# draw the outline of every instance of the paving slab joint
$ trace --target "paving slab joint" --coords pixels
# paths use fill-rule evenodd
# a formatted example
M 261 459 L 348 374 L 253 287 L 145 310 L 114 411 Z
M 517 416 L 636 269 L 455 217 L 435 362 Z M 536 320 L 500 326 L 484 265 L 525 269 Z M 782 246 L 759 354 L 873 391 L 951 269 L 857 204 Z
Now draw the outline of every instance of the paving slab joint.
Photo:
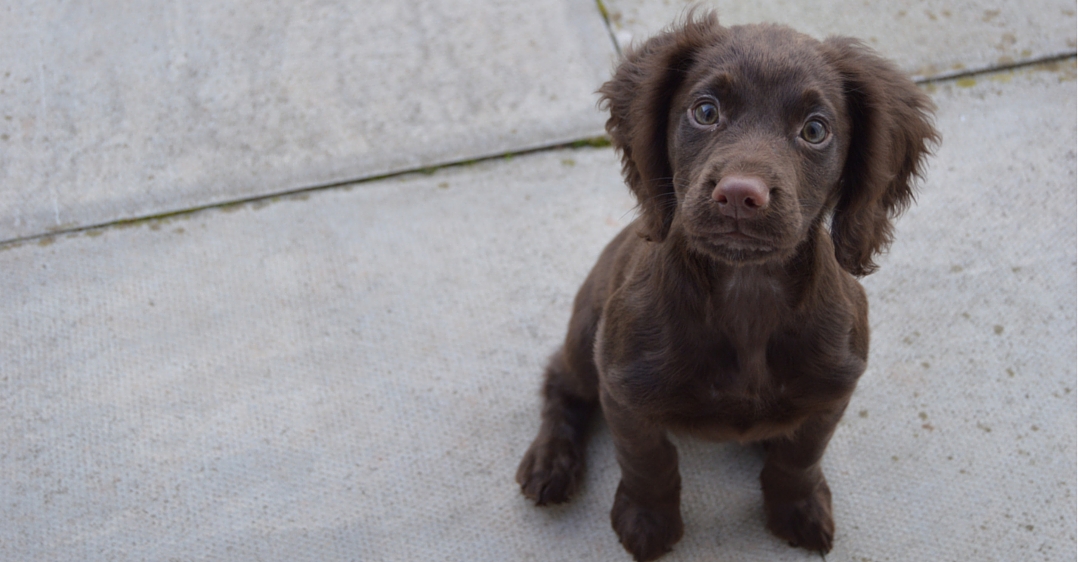
M 233 208 L 248 204 L 263 204 L 312 192 L 378 181 L 416 173 L 430 175 L 442 169 L 471 165 L 486 161 L 511 158 L 546 151 L 564 149 L 599 148 L 610 147 L 610 139 L 605 136 L 597 136 L 521 150 L 402 170 L 385 174 L 297 188 L 274 193 L 174 210 L 153 214 L 63 229 L 0 241 L 0 252 L 30 243 L 49 244 L 59 237 L 111 228 L 122 228 L 167 220 L 208 210 Z M 998 73 L 1075 60 L 1078 55 L 1078 50 L 1064 52 L 1006 65 L 964 70 L 925 78 L 916 78 L 915 82 L 923 86 L 927 86 Z M 617 42 L 614 38 L 609 19 L 609 13 L 602 0 L 596 0 L 597 8 L 602 16 L 611 39 L 620 56 Z
M 596 0 L 596 6 L 603 20 L 608 33 L 608 36 L 620 60 L 622 53 L 620 45 L 616 38 L 610 19 L 610 13 L 602 0 Z
M 594 149 L 611 147 L 610 137 L 603 135 L 502 153 L 398 171 L 374 176 L 303 187 L 284 191 L 163 212 L 154 214 L 116 220 L 88 225 L 55 230 L 39 234 L 0 241 L 0 252 L 18 247 L 28 243 L 37 243 L 45 247 L 60 237 L 94 232 L 112 228 L 127 228 L 149 223 L 161 222 L 205 211 L 238 208 L 248 204 L 263 205 L 287 198 L 297 198 L 313 192 L 358 185 L 414 174 L 431 175 L 443 169 L 467 166 L 500 159 L 507 160 L 521 156 L 554 150 L 590 148 Z
M 926 77 L 915 77 L 914 81 L 920 85 L 936 84 L 980 76 L 1032 67 L 1075 59 L 1078 55 L 1078 51 L 1072 50 L 1009 64 L 973 69 L 968 69 Z

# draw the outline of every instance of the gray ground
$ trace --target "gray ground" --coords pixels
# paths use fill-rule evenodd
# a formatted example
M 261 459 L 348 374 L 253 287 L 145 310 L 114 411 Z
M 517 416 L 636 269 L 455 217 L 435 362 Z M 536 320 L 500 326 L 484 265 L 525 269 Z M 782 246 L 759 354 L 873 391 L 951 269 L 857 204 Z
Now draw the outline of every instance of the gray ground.
M 609 526 L 608 513 L 618 473 L 606 428 L 596 425 L 586 485 L 572 504 L 536 509 L 518 493 L 512 472 L 536 428 L 541 364 L 562 338 L 573 293 L 605 242 L 634 216 L 612 149 L 564 146 L 603 133 L 594 91 L 610 73 L 617 48 L 661 28 L 682 12 L 684 2 L 539 0 L 523 3 L 466 1 L 38 3 L 3 3 L 0 39 L 0 560 L 628 560 Z M 872 304 L 873 347 L 870 365 L 825 458 L 839 526 L 832 561 L 1074 560 L 1076 553 L 1076 156 L 1075 5 L 1068 1 L 816 1 L 713 2 L 725 22 L 780 21 L 817 36 L 859 35 L 919 79 L 936 102 L 944 142 L 933 159 L 916 205 L 898 222 L 897 242 L 865 284 Z M 753 449 L 680 440 L 686 536 L 665 560 L 819 560 L 766 534 L 756 474 L 762 461 Z

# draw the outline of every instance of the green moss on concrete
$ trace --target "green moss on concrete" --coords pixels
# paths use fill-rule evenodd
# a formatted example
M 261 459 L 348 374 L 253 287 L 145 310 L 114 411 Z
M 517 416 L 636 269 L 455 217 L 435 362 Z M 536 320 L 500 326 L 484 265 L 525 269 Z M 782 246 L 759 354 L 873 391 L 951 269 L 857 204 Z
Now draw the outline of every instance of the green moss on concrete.
M 597 148 L 611 147 L 611 141 L 609 137 L 603 136 L 597 136 L 572 142 L 569 146 L 572 148 L 582 148 L 586 147 Z

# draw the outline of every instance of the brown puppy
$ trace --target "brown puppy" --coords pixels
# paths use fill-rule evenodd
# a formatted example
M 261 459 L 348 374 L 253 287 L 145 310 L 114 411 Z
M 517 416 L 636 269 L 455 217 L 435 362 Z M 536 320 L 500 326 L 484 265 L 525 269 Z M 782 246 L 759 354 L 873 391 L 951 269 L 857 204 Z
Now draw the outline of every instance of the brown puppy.
M 764 441 L 768 451 L 761 478 L 769 530 L 781 538 L 806 549 L 829 551 L 834 533 L 830 492 L 819 462 L 867 362 L 869 335 L 866 295 L 855 277 L 874 271 L 873 257 L 891 243 L 891 219 L 912 200 L 911 184 L 938 135 L 931 123 L 932 102 L 905 76 L 854 39 L 833 38 L 820 42 L 779 25 L 720 27 L 714 14 L 689 15 L 685 23 L 632 49 L 600 93 L 611 114 L 606 127 L 623 159 L 623 173 L 641 208 L 641 216 L 610 243 L 578 293 L 564 346 L 553 356 L 546 371 L 541 428 L 515 475 L 525 495 L 540 505 L 567 501 L 582 479 L 586 426 L 599 404 L 612 433 L 622 474 L 610 518 L 623 545 L 638 560 L 651 560 L 670 550 L 683 533 L 677 453 L 665 432 L 688 432 L 711 440 Z

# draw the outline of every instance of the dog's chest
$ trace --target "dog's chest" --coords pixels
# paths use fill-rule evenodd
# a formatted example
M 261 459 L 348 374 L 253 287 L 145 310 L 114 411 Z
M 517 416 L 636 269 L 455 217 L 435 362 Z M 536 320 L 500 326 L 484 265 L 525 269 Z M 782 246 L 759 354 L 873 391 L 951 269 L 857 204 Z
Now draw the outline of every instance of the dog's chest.
M 788 433 L 810 412 L 806 404 L 816 403 L 820 397 L 799 383 L 797 374 L 788 370 L 782 362 L 768 359 L 765 346 L 750 350 L 742 349 L 728 340 L 719 342 L 692 361 L 673 367 L 683 374 L 668 389 L 663 416 L 672 427 L 687 429 L 704 437 L 719 440 L 738 440 L 747 441 L 772 437 Z
M 653 395 L 654 412 L 673 429 L 683 429 L 708 439 L 750 441 L 787 435 L 820 406 L 850 393 L 863 366 L 843 344 L 833 345 L 815 332 L 780 328 L 757 340 L 739 340 L 726 333 L 713 335 L 713 339 L 662 353 L 669 361 L 662 371 L 676 376 L 659 376 L 661 390 Z
M 609 337 L 650 333 L 648 338 L 633 337 L 633 345 L 618 346 L 610 356 L 606 376 L 626 404 L 674 429 L 683 429 L 712 439 L 749 441 L 787 434 L 821 405 L 851 391 L 859 373 L 858 364 L 850 363 L 849 321 L 841 315 L 798 315 L 792 310 L 791 287 L 759 272 L 729 275 L 713 284 L 709 297 L 695 300 L 697 311 L 672 315 L 667 310 L 692 311 L 687 301 L 676 306 L 656 307 L 650 313 L 635 316 L 642 322 L 629 330 L 607 332 Z
M 776 361 L 775 348 L 768 345 L 769 341 L 739 342 L 724 335 L 715 338 L 708 346 L 699 348 L 690 353 L 683 353 L 674 359 L 673 369 L 682 375 L 674 386 L 679 394 L 695 397 L 695 401 L 705 404 L 717 403 L 724 406 L 744 403 L 773 402 L 786 396 L 791 391 L 788 382 L 792 375 L 783 362 Z M 759 406 L 750 406 L 758 411 Z

